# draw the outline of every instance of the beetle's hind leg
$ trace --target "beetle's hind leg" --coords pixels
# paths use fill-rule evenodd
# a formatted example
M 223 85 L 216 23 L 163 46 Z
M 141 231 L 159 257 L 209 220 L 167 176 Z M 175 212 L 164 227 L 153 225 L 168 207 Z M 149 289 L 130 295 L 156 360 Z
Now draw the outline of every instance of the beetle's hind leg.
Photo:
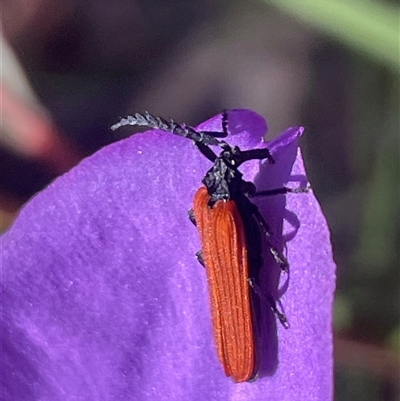
M 282 325 L 286 329 L 290 327 L 289 323 L 284 313 L 278 310 L 277 304 L 275 300 L 270 294 L 263 291 L 261 289 L 255 282 L 254 279 L 250 278 L 248 280 L 250 286 L 258 296 L 263 297 L 267 300 L 268 303 L 270 308 L 278 319 Z

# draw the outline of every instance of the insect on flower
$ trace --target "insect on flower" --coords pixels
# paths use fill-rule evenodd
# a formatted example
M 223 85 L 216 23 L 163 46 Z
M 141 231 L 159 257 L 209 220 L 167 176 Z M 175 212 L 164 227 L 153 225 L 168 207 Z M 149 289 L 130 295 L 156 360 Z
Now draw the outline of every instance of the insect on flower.
M 201 153 L 214 164 L 202 179 L 203 186 L 199 188 L 194 197 L 193 209 L 189 211 L 189 217 L 199 231 L 202 248 L 196 255 L 200 263 L 205 267 L 208 281 L 214 336 L 218 356 L 226 374 L 236 382 L 250 381 L 256 378 L 258 366 L 256 352 L 254 326 L 252 308 L 252 292 L 265 296 L 272 310 L 284 327 L 288 327 L 287 318 L 277 308 L 275 300 L 268 294 L 261 294 L 256 279 L 263 262 L 261 254 L 262 242 L 266 241 L 269 250 L 276 262 L 284 272 L 288 269 L 288 264 L 284 256 L 271 243 L 272 232 L 256 205 L 249 200 L 256 197 L 280 194 L 306 192 L 307 188 L 290 189 L 285 187 L 276 189 L 257 192 L 255 185 L 244 180 L 239 168 L 242 163 L 251 160 L 267 160 L 270 164 L 275 162 L 267 148 L 243 150 L 236 146 L 229 145 L 224 139 L 228 134 L 228 115 L 225 111 L 222 116 L 222 132 L 209 132 L 199 131 L 189 126 L 160 118 L 147 113 L 127 117 L 111 127 L 114 130 L 122 126 L 129 125 L 143 126 L 166 131 L 192 140 Z M 222 149 L 218 156 L 209 146 L 216 146 Z

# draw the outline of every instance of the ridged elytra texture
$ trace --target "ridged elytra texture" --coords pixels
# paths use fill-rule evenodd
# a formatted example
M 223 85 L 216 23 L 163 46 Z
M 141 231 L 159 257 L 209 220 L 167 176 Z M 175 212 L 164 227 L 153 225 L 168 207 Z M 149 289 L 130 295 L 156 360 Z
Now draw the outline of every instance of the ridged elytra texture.
M 226 374 L 238 383 L 250 380 L 255 374 L 255 348 L 249 282 L 249 271 L 246 238 L 242 217 L 235 201 L 219 201 L 209 208 L 208 204 L 210 197 L 205 187 L 201 187 L 196 193 L 194 198 L 193 209 L 197 227 L 199 231 L 209 290 L 214 337 L 218 355 Z

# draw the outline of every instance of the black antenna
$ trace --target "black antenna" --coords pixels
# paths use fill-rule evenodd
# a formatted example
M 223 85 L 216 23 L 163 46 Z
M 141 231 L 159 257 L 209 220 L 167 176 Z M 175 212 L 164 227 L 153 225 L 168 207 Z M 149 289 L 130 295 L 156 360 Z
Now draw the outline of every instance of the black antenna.
M 191 127 L 185 124 L 178 124 L 172 119 L 169 121 L 161 117 L 157 117 L 147 112 L 143 113 L 145 114 L 137 113 L 123 118 L 117 123 L 111 126 L 111 130 L 115 130 L 123 126 L 131 125 L 134 126 L 148 127 L 168 131 L 179 136 L 185 137 L 203 145 L 207 146 L 212 145 L 221 147 L 225 149 L 230 147 L 227 143 L 216 138 L 216 136 L 223 137 L 227 136 L 227 117 L 226 113 L 223 114 L 222 123 L 223 132 L 218 132 L 198 131 Z

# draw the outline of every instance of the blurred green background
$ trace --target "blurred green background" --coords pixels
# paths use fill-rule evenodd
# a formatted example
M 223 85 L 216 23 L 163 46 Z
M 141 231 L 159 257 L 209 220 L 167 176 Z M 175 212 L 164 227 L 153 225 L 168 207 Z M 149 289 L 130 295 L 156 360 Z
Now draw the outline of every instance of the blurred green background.
M 289 125 L 303 125 L 307 128 L 302 144 L 310 180 L 330 225 L 338 276 L 335 311 L 335 355 L 336 371 L 335 400 L 369 400 L 396 401 L 400 399 L 400 355 L 399 164 L 399 0 L 325 0 L 215 1 L 139 0 L 110 2 L 103 0 L 33 0 L 28 4 L 22 0 L 2 2 L 2 119 L 0 149 L 0 202 L 2 231 L 7 228 L 23 203 L 58 176 L 101 147 L 130 134 L 131 129 L 114 133 L 107 128 L 129 112 L 149 110 L 153 113 L 194 125 L 225 108 L 251 108 L 268 118 L 271 138 Z

